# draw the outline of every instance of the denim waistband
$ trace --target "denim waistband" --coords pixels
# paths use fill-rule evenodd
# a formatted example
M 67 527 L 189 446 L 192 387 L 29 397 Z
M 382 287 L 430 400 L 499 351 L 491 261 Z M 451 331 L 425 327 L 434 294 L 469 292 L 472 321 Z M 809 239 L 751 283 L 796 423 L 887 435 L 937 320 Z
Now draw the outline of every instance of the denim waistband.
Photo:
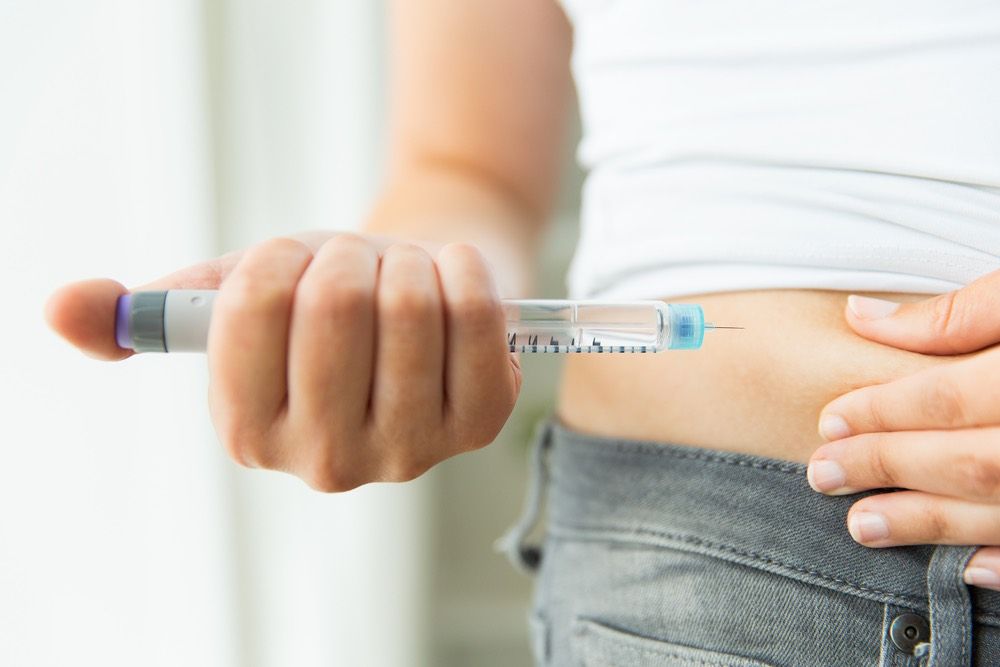
M 974 548 L 921 546 L 872 549 L 853 542 L 845 526 L 849 507 L 865 494 L 831 497 L 814 492 L 806 481 L 806 465 L 764 457 L 672 444 L 590 436 L 570 430 L 552 421 L 542 426 L 534 452 L 533 477 L 525 514 L 501 544 L 522 569 L 534 569 L 541 554 L 526 541 L 547 496 L 547 534 L 555 538 L 645 543 L 706 554 L 869 599 L 930 611 L 929 580 L 955 588 L 951 593 L 966 600 L 977 621 L 1000 625 L 1000 593 L 972 588 L 972 601 L 960 576 Z

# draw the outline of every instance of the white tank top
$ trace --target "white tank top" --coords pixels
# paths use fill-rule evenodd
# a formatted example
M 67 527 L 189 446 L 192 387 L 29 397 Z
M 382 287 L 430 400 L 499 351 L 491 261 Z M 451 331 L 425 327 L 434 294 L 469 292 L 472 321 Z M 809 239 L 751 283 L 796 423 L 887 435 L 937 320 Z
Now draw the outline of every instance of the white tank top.
M 584 130 L 578 156 L 589 173 L 584 189 L 580 240 L 568 279 L 571 297 L 649 298 L 757 288 L 815 288 L 933 293 L 956 288 L 1000 266 L 1000 0 L 562 0 L 575 28 L 574 66 Z

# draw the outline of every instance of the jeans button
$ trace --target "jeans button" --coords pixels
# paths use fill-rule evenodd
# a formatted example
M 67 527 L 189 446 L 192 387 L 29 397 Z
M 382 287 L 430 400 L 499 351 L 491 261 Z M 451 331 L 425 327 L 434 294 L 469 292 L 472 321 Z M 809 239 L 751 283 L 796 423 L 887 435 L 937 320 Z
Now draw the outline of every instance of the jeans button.
M 930 638 L 930 629 L 926 619 L 919 615 L 911 613 L 905 613 L 894 617 L 890 627 L 890 637 L 894 645 L 899 649 L 907 653 L 913 653 L 914 648 L 921 643 L 928 642 Z

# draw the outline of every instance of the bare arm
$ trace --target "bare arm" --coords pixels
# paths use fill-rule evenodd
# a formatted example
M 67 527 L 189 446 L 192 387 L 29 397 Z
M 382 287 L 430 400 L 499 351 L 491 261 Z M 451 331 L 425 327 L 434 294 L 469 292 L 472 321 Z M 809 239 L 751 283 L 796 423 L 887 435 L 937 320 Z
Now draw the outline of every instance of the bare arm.
M 219 288 L 209 332 L 210 410 L 222 444 L 236 462 L 293 473 L 318 490 L 341 491 L 374 481 L 401 481 L 413 478 L 443 459 L 491 443 L 511 413 L 521 386 L 520 366 L 506 344 L 499 294 L 516 295 L 529 283 L 533 249 L 555 192 L 566 105 L 569 98 L 568 28 L 555 3 L 544 0 L 395 0 L 393 15 L 391 167 L 387 185 L 365 228 L 376 236 L 319 232 L 278 239 L 174 273 L 148 288 Z M 115 281 L 99 280 L 68 285 L 51 297 L 46 312 L 52 326 L 81 350 L 103 359 L 123 359 L 131 353 L 116 346 L 113 335 L 116 298 L 127 289 Z
M 569 70 L 571 35 L 566 18 L 554 0 L 393 0 L 391 24 L 391 89 L 390 168 L 386 187 L 365 228 L 375 233 L 432 240 L 472 242 L 482 248 L 496 269 L 501 288 L 508 296 L 523 292 L 530 281 L 533 250 L 554 199 L 572 86 Z

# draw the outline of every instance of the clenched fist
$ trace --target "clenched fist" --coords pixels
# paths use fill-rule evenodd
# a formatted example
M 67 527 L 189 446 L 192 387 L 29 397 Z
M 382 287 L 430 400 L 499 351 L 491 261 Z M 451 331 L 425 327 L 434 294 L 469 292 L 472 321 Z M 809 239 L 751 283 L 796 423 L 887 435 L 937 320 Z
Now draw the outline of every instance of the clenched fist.
M 510 415 L 521 386 L 518 359 L 507 350 L 504 317 L 490 269 L 477 248 L 464 244 L 445 245 L 432 255 L 420 245 L 342 234 L 310 240 L 273 239 L 247 251 L 184 270 L 143 289 L 219 288 L 208 340 L 208 358 L 211 377 L 209 403 L 216 430 L 229 455 L 240 464 L 290 472 L 320 491 L 345 491 L 372 481 L 410 481 L 447 457 L 490 444 Z M 111 280 L 71 284 L 53 295 L 47 307 L 48 320 L 59 333 L 92 356 L 115 360 L 130 355 L 114 345 L 113 327 L 115 300 L 126 289 Z

